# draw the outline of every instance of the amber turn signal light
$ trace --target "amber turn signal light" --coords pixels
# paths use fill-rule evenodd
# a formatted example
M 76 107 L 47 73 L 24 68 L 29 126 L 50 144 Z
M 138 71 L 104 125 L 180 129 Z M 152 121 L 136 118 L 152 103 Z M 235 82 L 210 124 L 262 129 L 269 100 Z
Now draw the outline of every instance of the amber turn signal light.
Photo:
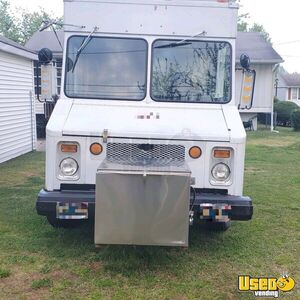
M 100 155 L 102 153 L 103 149 L 102 145 L 98 143 L 95 143 L 91 144 L 90 148 L 90 152 L 94 155 Z
M 214 157 L 217 158 L 230 158 L 231 154 L 231 151 L 230 150 L 226 150 L 222 149 L 224 150 L 214 150 Z
M 193 147 L 191 147 L 189 151 L 189 153 L 190 157 L 194 159 L 198 159 L 202 154 L 202 151 L 199 147 L 195 146 Z
M 61 152 L 70 153 L 77 153 L 78 148 L 76 144 L 61 144 Z

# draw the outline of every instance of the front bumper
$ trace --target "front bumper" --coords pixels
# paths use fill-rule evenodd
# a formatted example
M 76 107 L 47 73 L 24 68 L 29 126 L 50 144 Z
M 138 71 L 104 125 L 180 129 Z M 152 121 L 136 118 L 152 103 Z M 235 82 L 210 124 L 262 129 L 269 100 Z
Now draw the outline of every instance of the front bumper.
M 229 219 L 234 220 L 246 221 L 251 219 L 253 214 L 253 207 L 251 198 L 242 196 L 223 195 L 211 193 L 203 193 L 196 191 L 195 198 L 192 192 L 190 201 L 191 205 L 195 211 L 200 210 L 200 206 L 204 204 L 219 205 L 228 205 L 232 207 L 228 214 Z M 93 217 L 95 214 L 95 191 L 91 190 L 87 191 L 47 191 L 42 189 L 39 194 L 36 204 L 36 208 L 39 215 L 46 215 L 55 214 L 56 212 L 57 203 L 88 203 L 88 213 L 89 217 Z

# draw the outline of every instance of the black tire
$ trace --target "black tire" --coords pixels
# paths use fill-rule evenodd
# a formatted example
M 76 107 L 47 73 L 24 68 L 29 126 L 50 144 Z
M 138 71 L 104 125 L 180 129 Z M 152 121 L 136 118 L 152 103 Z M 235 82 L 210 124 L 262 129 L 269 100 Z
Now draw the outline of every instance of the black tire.
M 224 222 L 219 222 L 207 221 L 204 226 L 205 228 L 206 229 L 216 231 L 226 231 L 230 228 L 231 224 L 231 222 L 230 221 Z
M 55 228 L 76 228 L 82 225 L 82 220 L 64 220 L 58 219 L 54 216 L 52 215 L 48 215 L 47 218 L 49 224 Z

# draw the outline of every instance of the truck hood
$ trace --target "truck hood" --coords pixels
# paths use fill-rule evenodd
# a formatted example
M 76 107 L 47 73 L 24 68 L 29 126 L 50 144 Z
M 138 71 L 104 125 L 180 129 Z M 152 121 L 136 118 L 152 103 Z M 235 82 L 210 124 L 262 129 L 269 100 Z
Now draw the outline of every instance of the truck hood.
M 73 103 L 68 116 L 63 127 L 63 135 L 97 136 L 98 137 L 103 136 L 104 130 L 107 130 L 109 137 L 153 139 L 161 139 L 196 140 L 219 141 L 226 142 L 230 140 L 230 133 L 221 107 L 208 109 L 157 107 L 117 106 L 93 105 L 87 105 L 79 103 Z

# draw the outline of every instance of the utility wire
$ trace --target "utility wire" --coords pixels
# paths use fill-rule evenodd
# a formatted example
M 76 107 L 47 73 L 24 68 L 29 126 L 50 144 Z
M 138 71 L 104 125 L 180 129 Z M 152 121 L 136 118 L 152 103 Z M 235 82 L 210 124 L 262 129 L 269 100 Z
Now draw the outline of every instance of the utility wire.
M 300 56 L 292 55 L 286 55 L 282 54 L 281 56 L 289 58 L 300 58 Z
M 285 45 L 297 43 L 300 43 L 300 40 L 293 40 L 295 41 L 291 41 L 276 43 L 273 44 L 275 45 Z

